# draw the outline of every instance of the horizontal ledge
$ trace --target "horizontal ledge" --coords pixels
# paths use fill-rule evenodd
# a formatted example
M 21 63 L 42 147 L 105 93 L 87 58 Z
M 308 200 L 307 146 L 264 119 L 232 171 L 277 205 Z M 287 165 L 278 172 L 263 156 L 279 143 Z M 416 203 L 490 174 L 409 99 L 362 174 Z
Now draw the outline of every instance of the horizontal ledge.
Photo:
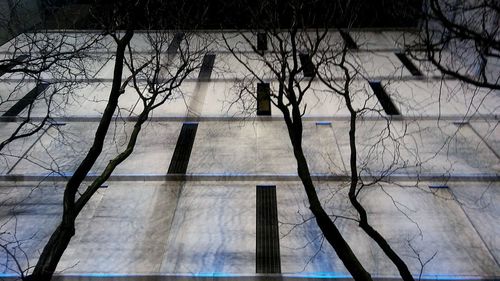
M 344 274 L 334 275 L 320 274 L 316 275 L 312 274 L 305 276 L 290 274 L 266 274 L 244 275 L 216 273 L 190 274 L 183 274 L 177 275 L 171 274 L 159 275 L 147 274 L 142 275 L 130 274 L 101 274 L 93 273 L 83 274 L 77 274 L 55 275 L 52 280 L 57 281 L 96 281 L 100 280 L 113 281 L 122 281 L 126 280 L 143 281 L 205 281 L 217 279 L 224 280 L 259 281 L 265 280 L 276 281 L 315 281 L 322 280 L 351 281 L 355 279 Z M 498 280 L 498 277 L 463 276 L 441 275 L 430 275 L 426 276 L 422 276 L 420 280 L 431 281 L 450 281 L 454 280 L 469 281 L 478 281 L 476 280 L 489 281 Z M 394 277 L 373 277 L 373 281 L 398 281 L 402 278 Z M 16 280 L 15 277 L 6 276 L 4 280 Z
M 397 53 L 406 51 L 408 49 L 402 48 L 389 47 L 369 48 L 363 46 L 365 45 L 360 45 L 358 49 L 350 49 L 349 52 L 352 53 Z M 234 52 L 226 49 L 213 49 L 208 52 L 216 55 L 219 54 L 257 54 L 256 52 L 250 49 L 247 50 L 243 49 L 234 50 Z M 116 50 L 111 47 L 94 47 L 97 49 L 93 51 L 88 51 L 94 55 L 106 55 L 115 56 Z M 147 55 L 156 54 L 156 52 L 152 50 L 134 50 L 133 53 L 139 55 Z M 18 54 L 11 51 L 0 51 L 0 55 L 7 55 Z M 270 54 L 278 54 L 281 52 L 270 50 L 266 50 L 265 53 Z M 411 49 L 415 52 L 420 52 L 425 51 L 425 49 Z M 42 54 L 37 52 L 33 52 L 30 54 Z M 317 52 L 326 51 L 326 50 L 321 49 Z M 370 42 L 362 42 L 362 44 L 366 44 Z M 338 51 L 342 50 L 338 47 Z M 249 44 L 248 47 L 252 47 Z M 102 50 L 107 49 L 109 50 Z M 166 54 L 166 52 L 163 53 Z
M 429 115 L 413 116 L 385 116 L 381 115 L 375 116 L 359 116 L 356 120 L 365 121 L 385 121 L 389 119 L 393 121 L 423 121 L 427 120 L 432 121 L 450 121 L 458 124 L 471 121 L 493 121 L 500 120 L 500 115 L 489 115 L 477 114 L 466 118 L 464 121 L 464 115 L 453 115 L 433 116 Z M 237 122 L 246 121 L 283 121 L 283 116 L 249 116 L 245 117 L 221 116 L 198 116 L 194 117 L 186 116 L 152 116 L 147 120 L 154 122 L 171 121 L 175 122 L 228 121 L 233 121 Z M 52 123 L 75 122 L 99 122 L 102 116 L 70 116 L 66 117 L 51 117 Z M 350 121 L 350 116 L 346 115 L 338 115 L 336 116 L 303 116 L 302 121 Z M 21 122 L 26 119 L 22 117 L 6 117 L 0 116 L 0 123 L 15 122 Z M 122 116 L 118 117 L 114 116 L 113 121 L 138 121 L 138 116 Z M 30 117 L 31 122 L 40 122 L 46 117 Z
M 354 81 L 366 81 L 370 80 L 377 81 L 421 81 L 460 81 L 459 79 L 454 77 L 441 75 L 421 76 L 406 75 L 404 76 L 369 76 L 365 78 L 360 76 L 351 79 Z M 73 83 L 77 82 L 94 83 L 113 83 L 113 78 L 82 78 L 66 79 L 48 78 L 46 79 L 40 79 L 45 82 L 54 84 L 59 83 Z M 217 73 L 214 73 L 210 79 L 201 80 L 197 78 L 187 78 L 183 80 L 183 83 L 192 83 L 205 82 L 222 83 L 248 81 L 248 79 L 235 77 L 224 78 L 224 77 L 217 78 Z M 0 83 L 5 82 L 12 83 L 21 82 L 25 83 L 30 82 L 34 83 L 41 80 L 37 79 L 24 77 L 22 78 L 0 78 Z M 321 82 L 318 78 L 298 77 L 297 80 L 309 81 L 310 80 Z M 324 79 L 326 81 L 345 81 L 345 77 L 332 77 L 334 78 Z M 271 83 L 277 81 L 277 79 L 271 78 L 263 78 L 262 81 Z M 147 80 L 143 78 L 137 78 L 137 82 L 146 82 Z
M 133 32 L 137 35 L 140 35 L 141 33 L 156 32 L 176 32 L 180 31 L 189 32 L 218 33 L 235 33 L 244 32 L 261 31 L 258 29 L 246 29 L 242 28 L 238 29 L 232 28 L 226 28 L 212 29 L 209 28 L 205 29 L 148 29 L 138 29 Z M 387 27 L 357 27 L 343 28 L 341 29 L 348 32 L 351 31 L 369 31 L 373 32 L 380 31 L 396 31 L 413 32 L 417 32 L 420 30 L 418 28 L 410 27 L 404 27 L 391 26 Z M 47 29 L 45 33 L 99 33 L 103 30 L 95 29 Z M 316 31 L 316 28 L 304 28 L 300 30 L 311 31 Z M 284 28 L 280 29 L 278 28 L 273 30 L 285 32 L 290 30 Z M 119 32 L 123 33 L 127 30 L 116 30 L 115 32 L 119 33 Z M 328 28 L 335 32 L 337 30 L 334 28 Z
M 301 181 L 297 174 L 253 174 L 233 173 L 229 174 L 221 173 L 192 173 L 190 174 L 117 174 L 109 176 L 109 181 L 171 181 L 175 182 L 182 181 Z M 427 173 L 423 174 L 394 174 L 384 177 L 383 182 L 410 181 L 448 181 L 446 182 L 460 181 L 475 182 L 473 181 L 483 182 L 500 181 L 500 174 L 490 173 L 474 173 L 468 174 L 462 173 L 450 174 Z M 73 173 L 64 173 L 52 174 L 5 174 L 0 176 L 0 181 L 66 181 Z M 350 177 L 347 175 L 323 174 L 310 174 L 314 181 L 349 181 Z M 371 176 L 362 176 L 361 178 L 365 180 L 378 179 L 376 174 Z M 98 174 L 90 174 L 85 179 L 89 181 L 97 178 Z

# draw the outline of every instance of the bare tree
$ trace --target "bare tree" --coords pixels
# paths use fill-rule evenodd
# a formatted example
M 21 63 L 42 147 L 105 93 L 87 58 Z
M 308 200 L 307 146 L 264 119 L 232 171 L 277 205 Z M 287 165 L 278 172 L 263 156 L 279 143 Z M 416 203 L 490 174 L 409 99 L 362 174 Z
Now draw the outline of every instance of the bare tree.
M 447 0 L 443 1 L 437 0 L 426 0 L 421 15 L 421 31 L 417 42 L 407 42 L 409 51 L 415 59 L 429 61 L 444 74 L 458 79 L 474 86 L 495 90 L 499 90 L 500 56 L 500 5 L 498 1 L 490 0 L 471 1 L 467 0 L 463 1 Z
M 98 33 L 94 34 L 90 33 L 84 34 L 67 31 L 55 32 L 47 30 L 36 22 L 40 16 L 35 6 L 29 7 L 29 3 L 20 1 L 8 1 L 9 7 L 2 11 L 5 21 L 1 21 L 0 31 L 8 30 L 11 40 L 1 45 L 0 53 L 0 75 L 6 87 L 1 89 L 0 106 L 2 129 L 2 139 L 0 139 L 0 156 L 2 160 L 2 168 L 7 174 L 13 167 L 10 159 L 17 163 L 24 156 L 10 153 L 10 149 L 20 147 L 23 139 L 41 135 L 54 126 L 55 122 L 54 118 L 67 102 L 73 98 L 73 91 L 85 85 L 84 81 L 93 75 L 90 71 L 89 65 L 93 65 L 99 60 L 92 52 L 102 47 L 101 41 L 105 35 Z M 35 234 L 27 238 L 22 235 L 17 235 L 17 207 L 23 200 L 28 200 L 33 193 L 24 194 L 22 199 L 13 199 L 8 196 L 3 196 L 1 205 L 11 206 L 10 211 L 4 215 L 5 219 L 0 227 L 1 231 L 1 247 L 6 257 L 4 266 L 8 268 L 15 265 L 10 271 L 16 272 L 23 280 L 31 269 L 28 258 L 31 254 L 24 251 L 25 245 L 30 243 Z M 32 26 L 26 26 L 27 22 Z
M 305 190 L 309 203 L 309 208 L 314 216 L 316 221 L 324 236 L 333 248 L 355 280 L 371 280 L 371 276 L 365 269 L 351 249 L 337 227 L 323 207 L 316 191 L 302 146 L 302 135 L 303 131 L 302 118 L 304 113 L 303 98 L 310 88 L 313 79 L 301 76 L 301 71 L 308 72 L 308 76 L 314 76 L 316 68 L 306 61 L 317 56 L 320 51 L 321 44 L 328 34 L 328 30 L 317 30 L 310 35 L 302 29 L 303 17 L 307 10 L 301 2 L 291 1 L 287 7 L 292 17 L 290 27 L 284 30 L 279 29 L 278 18 L 274 17 L 273 12 L 277 12 L 272 3 L 263 2 L 260 10 L 256 13 L 261 12 L 260 18 L 267 18 L 270 22 L 259 27 L 271 41 L 271 52 L 267 54 L 257 48 L 250 38 L 243 35 L 252 48 L 264 65 L 265 69 L 269 71 L 272 78 L 277 81 L 277 89 L 270 92 L 270 100 L 283 114 L 297 164 L 297 171 Z M 264 84 L 263 78 L 258 70 L 250 68 L 246 62 L 246 58 L 234 50 L 226 40 L 227 45 L 231 52 L 240 63 L 245 65 L 252 78 Z M 243 87 L 241 93 L 251 93 L 247 87 Z M 256 99 L 259 97 L 251 95 Z
M 84 81 L 92 77 L 96 73 L 90 73 L 88 65 L 93 65 L 99 62 L 99 57 L 92 52 L 104 48 L 102 44 L 103 34 L 83 34 L 63 31 L 56 33 L 41 29 L 17 36 L 10 41 L 3 45 L 0 56 L 0 74 L 3 78 L 13 80 L 0 99 L 0 104 L 3 112 L 0 118 L 5 122 L 18 121 L 19 125 L 11 132 L 10 136 L 0 141 L 0 153 L 10 143 L 18 139 L 28 137 L 47 127 L 56 115 L 54 111 L 60 110 L 62 104 L 71 97 L 73 91 L 85 85 Z M 29 87 L 35 87 L 26 95 L 25 91 L 29 91 Z M 8 110 L 15 105 L 18 110 Z M 37 116 L 33 116 L 34 111 L 38 111 Z
M 75 221 L 83 208 L 99 188 L 109 177 L 116 167 L 132 153 L 142 127 L 148 121 L 152 111 L 163 105 L 169 100 L 182 94 L 179 87 L 189 74 L 200 67 L 202 57 L 205 46 L 201 39 L 195 44 L 190 41 L 190 33 L 180 30 L 186 27 L 186 20 L 180 11 L 189 12 L 190 7 L 180 2 L 175 10 L 172 6 L 149 1 L 120 1 L 109 6 L 104 16 L 95 13 L 96 19 L 101 25 L 102 32 L 89 35 L 82 44 L 77 44 L 64 34 L 51 41 L 43 37 L 52 39 L 53 33 L 42 34 L 43 41 L 38 33 L 28 33 L 24 41 L 16 37 L 11 45 L 10 57 L 5 58 L 2 69 L 9 75 L 20 73 L 34 79 L 39 79 L 49 75 L 51 70 L 63 72 L 50 79 L 66 81 L 70 85 L 82 85 L 77 83 L 90 77 L 85 75 L 89 68 L 88 62 L 83 59 L 92 56 L 93 46 L 100 44 L 105 36 L 111 37 L 115 48 L 114 68 L 111 89 L 91 146 L 87 154 L 67 182 L 64 191 L 62 219 L 50 237 L 33 269 L 25 268 L 18 270 L 23 280 L 50 280 L 62 255 L 75 233 Z M 135 119 L 133 129 L 123 150 L 111 160 L 93 182 L 86 187 L 82 186 L 89 172 L 103 151 L 105 139 L 109 137 L 111 125 L 119 113 L 119 99 L 127 91 L 134 91 L 143 108 Z M 71 92 L 65 88 L 52 91 L 29 101 L 27 117 L 23 117 L 21 125 L 2 143 L 3 147 L 19 139 L 33 135 L 44 128 L 53 119 L 52 111 L 64 105 L 64 93 Z M 131 43 L 135 29 L 141 27 L 152 30 L 142 34 L 148 50 L 139 52 L 135 50 Z M 47 101 L 42 107 L 46 106 L 47 113 L 45 117 L 36 119 L 39 123 L 33 125 L 31 113 L 39 104 L 40 100 Z M 183 34 L 175 52 L 169 49 L 169 44 L 176 34 Z M 2 248 L 13 257 L 9 247 L 10 240 Z M 15 102 L 18 92 L 15 87 L 10 96 Z M 19 50 L 27 53 L 19 60 Z M 189 20 L 191 31 L 197 26 Z M 131 74 L 124 78 L 125 69 Z M 52 106 L 54 100 L 58 101 L 58 105 Z M 72 75 L 75 71 L 82 76 Z M 165 10 L 172 11 L 165 15 Z
M 304 186 L 309 203 L 309 207 L 326 240 L 331 244 L 335 251 L 355 280 L 371 280 L 370 275 L 363 267 L 322 205 L 316 190 L 302 145 L 302 118 L 306 111 L 305 95 L 311 94 L 313 81 L 321 81 L 333 95 L 340 97 L 349 112 L 349 132 L 350 158 L 349 162 L 350 178 L 349 199 L 357 214 L 354 219 L 359 226 L 381 249 L 397 268 L 403 280 L 415 280 L 404 260 L 396 253 L 388 242 L 369 222 L 368 213 L 358 198 L 363 188 L 377 184 L 387 176 L 401 168 L 400 156 L 396 145 L 394 153 L 395 157 L 381 174 L 368 181 L 362 181 L 361 174 L 367 172 L 367 163 L 362 166 L 358 161 L 359 155 L 356 136 L 357 120 L 368 111 L 375 111 L 383 116 L 379 109 L 371 107 L 368 101 L 374 98 L 374 94 L 365 89 L 361 90 L 354 87 L 353 82 L 360 79 L 366 81 L 367 76 L 360 71 L 361 67 L 349 50 L 352 46 L 351 42 L 340 43 L 331 36 L 338 30 L 327 27 L 305 30 L 304 25 L 308 9 L 307 4 L 291 1 L 287 7 L 291 15 L 290 26 L 282 30 L 274 4 L 263 1 L 258 18 L 268 20 L 259 26 L 260 29 L 253 31 L 252 38 L 244 32 L 240 34 L 255 53 L 250 55 L 239 51 L 237 46 L 232 46 L 229 40 L 225 40 L 226 45 L 235 58 L 246 67 L 249 76 L 238 84 L 238 94 L 235 102 L 241 101 L 252 108 L 256 105 L 247 99 L 256 101 L 258 107 L 262 97 L 255 95 L 254 89 L 249 83 L 264 83 L 270 79 L 275 82 L 275 87 L 270 90 L 270 102 L 282 112 L 285 121 L 298 168 L 297 172 Z M 269 40 L 271 46 L 267 52 L 257 45 L 254 37 L 259 35 Z M 386 118 L 388 136 L 380 135 L 379 145 L 383 145 L 385 138 L 397 143 L 398 141 L 390 132 L 390 118 Z M 262 69 L 252 68 L 249 62 L 257 60 L 263 65 Z M 357 100 L 362 105 L 355 105 L 353 99 Z M 325 11 L 326 14 L 333 11 Z

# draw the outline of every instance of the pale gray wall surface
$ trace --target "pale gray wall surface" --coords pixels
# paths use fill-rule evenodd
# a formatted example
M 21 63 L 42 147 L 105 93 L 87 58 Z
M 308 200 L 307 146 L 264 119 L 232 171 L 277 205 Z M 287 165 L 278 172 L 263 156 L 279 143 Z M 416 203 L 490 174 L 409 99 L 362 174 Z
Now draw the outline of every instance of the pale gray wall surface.
M 247 73 L 216 39 L 207 50 L 217 55 L 211 81 L 197 81 L 198 71 L 191 74 L 169 102 L 157 109 L 142 131 L 132 155 L 117 168 L 104 187 L 97 192 L 78 218 L 76 232 L 57 269 L 60 275 L 107 277 L 127 275 L 202 277 L 256 277 L 256 185 L 276 184 L 282 273 L 284 277 L 347 278 L 348 273 L 328 243 L 324 241 L 310 212 L 303 188 L 297 176 L 297 167 L 282 114 L 273 105 L 271 117 L 257 117 L 254 99 L 235 102 L 235 83 Z M 500 93 L 472 88 L 452 79 L 443 78 L 429 65 L 414 63 L 419 67 L 427 67 L 424 79 L 411 76 L 394 54 L 404 40 L 411 40 L 413 34 L 391 31 L 377 32 L 357 31 L 352 34 L 363 49 L 350 55 L 369 79 L 380 80 L 402 114 L 400 118 L 388 118 L 365 80 L 355 80 L 351 86 L 360 92 L 352 97 L 354 106 L 368 105 L 371 109 L 359 119 L 357 132 L 358 158 L 365 181 L 390 169 L 389 182 L 366 187 L 360 194 L 360 200 L 367 208 L 371 224 L 384 235 L 417 277 L 421 268 L 420 263 L 429 260 L 422 272 L 424 279 L 494 279 L 500 277 L 500 211 L 499 207 L 500 135 L 498 116 Z M 68 64 L 57 66 L 38 77 L 53 83 L 35 102 L 29 117 L 39 120 L 49 112 L 58 123 L 45 127 L 33 135 L 8 144 L 0 153 L 0 230 L 24 268 L 33 264 L 61 216 L 65 178 L 73 173 L 91 145 L 111 87 L 114 60 L 112 39 L 83 33 L 41 35 L 48 40 L 68 40 L 75 46 L 91 38 L 99 38 L 92 57 L 85 61 L 86 70 L 69 89 L 63 87 Z M 398 272 L 375 243 L 366 236 L 352 219 L 357 217 L 347 198 L 349 167 L 349 113 L 341 99 L 315 80 L 304 100 L 304 151 L 322 202 L 329 213 L 338 216 L 335 222 L 367 269 L 377 278 L 398 278 Z M 103 170 L 110 160 L 124 149 L 142 106 L 136 94 L 128 87 L 120 98 L 118 111 L 105 141 L 103 152 L 89 174 L 93 177 Z M 168 176 L 167 172 L 184 121 L 197 121 L 198 125 L 185 179 Z M 8 110 L 34 87 L 36 79 L 18 74 L 0 76 L 0 115 Z M 0 142 L 9 137 L 29 111 L 24 110 L 16 120 L 2 118 L 0 125 Z M 11 57 L 14 47 L 32 38 L 27 34 L 0 46 L 1 57 Z M 0 261 L 2 277 L 17 273 L 12 259 L 1 253 Z M 138 34 L 130 45 L 144 57 L 149 49 L 143 34 Z M 205 35 L 198 34 L 191 42 L 205 43 Z M 228 32 L 231 42 L 240 42 L 237 34 Z M 248 63 L 255 67 L 261 67 L 249 57 Z M 270 79 L 271 89 L 276 89 L 277 82 Z M 238 46 L 247 52 L 250 48 L 243 43 Z M 436 185 L 448 185 L 448 188 L 429 188 Z M 221 33 L 206 33 L 220 39 Z M 339 37 L 335 32 L 331 37 L 332 42 Z M 272 77 L 261 68 L 266 79 Z

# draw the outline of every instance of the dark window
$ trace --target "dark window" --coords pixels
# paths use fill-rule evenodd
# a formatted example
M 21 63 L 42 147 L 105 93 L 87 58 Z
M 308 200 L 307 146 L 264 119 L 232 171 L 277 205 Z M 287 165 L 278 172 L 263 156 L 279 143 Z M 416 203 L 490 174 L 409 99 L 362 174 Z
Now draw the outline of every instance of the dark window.
M 305 77 L 313 77 L 315 73 L 315 68 L 313 64 L 309 55 L 307 54 L 299 54 L 299 56 L 303 71 Z
M 436 184 L 438 185 L 429 185 L 430 190 L 431 189 L 435 189 L 448 188 L 448 186 L 446 185 L 442 185 Z
M 171 161 L 168 171 L 168 174 L 184 174 L 186 173 L 190 157 L 196 134 L 198 123 L 184 123 L 180 132 L 174 152 Z
M 257 115 L 260 116 L 270 116 L 271 114 L 271 108 L 270 91 L 270 87 L 269 83 L 258 83 L 257 86 Z
M 422 74 L 420 71 L 407 56 L 403 53 L 396 53 L 396 55 L 398 58 L 403 64 L 410 72 L 413 76 L 422 76 Z
M 180 32 L 175 34 L 173 39 L 168 48 L 167 51 L 168 54 L 173 54 L 177 53 L 177 52 L 184 37 L 184 33 Z
M 29 92 L 15 104 L 6 112 L 2 116 L 8 117 L 12 117 L 16 116 L 20 113 L 28 106 L 34 102 L 38 96 L 48 88 L 49 84 L 49 83 L 42 82 L 42 83 L 37 84 L 36 87 Z
M 281 273 L 278 220 L 276 193 L 276 186 L 270 185 L 258 185 L 256 189 L 256 273 Z
M 198 78 L 200 80 L 209 80 L 211 77 L 212 72 L 215 60 L 215 54 L 206 54 L 203 59 L 202 66 L 201 64 L 200 72 Z
M 378 82 L 369 82 L 369 84 L 374 92 L 377 98 L 382 106 L 384 110 L 387 115 L 400 115 L 399 111 L 393 103 L 391 99 L 385 91 L 383 87 L 380 82 L 376 81 Z
M 341 30 L 339 32 L 347 46 L 348 49 L 358 49 L 358 47 L 356 43 L 350 35 L 349 33 Z
M 261 51 L 263 51 L 268 50 L 267 41 L 267 37 L 266 33 L 258 33 L 257 36 L 257 49 Z

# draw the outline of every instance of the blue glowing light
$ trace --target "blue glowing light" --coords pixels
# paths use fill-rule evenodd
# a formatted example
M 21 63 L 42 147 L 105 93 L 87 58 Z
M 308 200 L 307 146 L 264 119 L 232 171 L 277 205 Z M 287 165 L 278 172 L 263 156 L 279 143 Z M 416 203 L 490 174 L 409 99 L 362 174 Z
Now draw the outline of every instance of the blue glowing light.
M 327 279 L 348 279 L 353 277 L 344 273 L 330 272 L 313 272 L 311 273 L 303 273 L 283 274 L 280 276 L 295 278 Z M 166 274 L 152 275 L 155 276 L 181 276 L 207 278 L 205 277 L 214 278 L 226 278 L 230 277 L 235 278 L 235 277 L 254 276 L 252 275 L 247 275 L 219 272 L 200 272 L 198 273 L 176 274 Z M 145 274 L 139 275 L 135 274 L 113 273 L 83 273 L 81 274 L 64 274 L 64 276 L 86 277 L 103 278 L 109 278 L 141 276 L 151 276 L 151 274 Z M 421 280 L 482 280 L 482 278 L 475 276 L 462 276 L 438 274 L 427 274 L 422 276 Z M 0 273 L 0 278 L 15 278 L 20 276 L 18 274 L 8 273 Z
M 0 273 L 0 278 L 14 278 L 19 277 L 19 274 L 7 273 Z

